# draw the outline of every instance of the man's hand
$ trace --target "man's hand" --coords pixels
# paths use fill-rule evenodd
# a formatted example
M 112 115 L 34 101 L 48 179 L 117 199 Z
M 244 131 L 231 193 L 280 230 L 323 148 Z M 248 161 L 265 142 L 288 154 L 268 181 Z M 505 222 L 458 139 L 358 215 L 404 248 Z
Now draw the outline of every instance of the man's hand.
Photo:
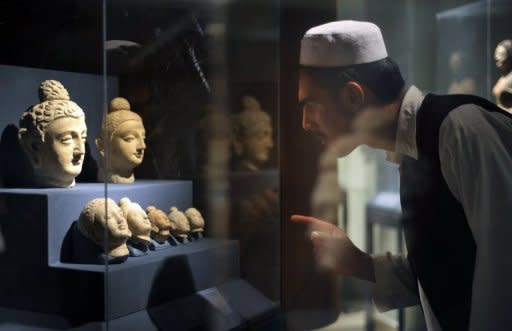
M 309 224 L 312 231 L 310 236 L 315 252 L 317 262 L 322 266 L 332 270 L 342 275 L 352 276 L 369 281 L 375 282 L 375 278 L 372 258 L 367 254 L 363 252 L 355 246 L 343 230 L 330 223 L 309 216 L 297 215 L 292 215 L 290 221 Z

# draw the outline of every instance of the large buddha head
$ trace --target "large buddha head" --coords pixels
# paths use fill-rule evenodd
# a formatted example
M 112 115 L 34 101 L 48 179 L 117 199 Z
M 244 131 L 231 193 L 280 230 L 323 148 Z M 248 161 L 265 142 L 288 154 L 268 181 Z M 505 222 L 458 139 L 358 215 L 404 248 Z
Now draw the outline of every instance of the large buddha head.
M 144 153 L 146 148 L 145 141 L 145 131 L 142 119 L 137 113 L 131 111 L 129 102 L 123 98 L 114 98 L 110 104 L 108 113 L 102 124 L 100 132 L 95 142 L 100 156 L 100 162 L 99 179 L 115 183 L 134 183 L 133 169 L 143 161 Z
M 30 107 L 22 114 L 19 125 L 19 141 L 22 148 L 30 162 L 33 171 L 35 186 L 42 187 L 72 187 L 75 183 L 75 177 L 79 175 L 82 169 L 85 151 L 85 144 L 87 136 L 87 130 L 84 112 L 75 102 L 71 101 L 68 92 L 60 82 L 53 80 L 48 80 L 41 83 L 39 87 L 39 97 L 40 103 Z
M 112 199 L 98 198 L 92 200 L 86 204 L 81 213 L 77 223 L 78 229 L 82 235 L 90 240 L 103 249 L 109 256 L 116 257 L 128 256 L 128 249 L 126 245 L 126 241 L 131 235 L 127 222 L 119 206 Z
M 260 103 L 253 96 L 243 96 L 242 101 L 243 111 L 237 114 L 233 115 L 232 121 L 233 129 L 233 148 L 238 161 L 243 169 L 251 171 L 257 171 L 263 164 L 269 160 L 270 156 L 270 152 L 273 147 L 272 128 L 271 117 L 261 109 Z

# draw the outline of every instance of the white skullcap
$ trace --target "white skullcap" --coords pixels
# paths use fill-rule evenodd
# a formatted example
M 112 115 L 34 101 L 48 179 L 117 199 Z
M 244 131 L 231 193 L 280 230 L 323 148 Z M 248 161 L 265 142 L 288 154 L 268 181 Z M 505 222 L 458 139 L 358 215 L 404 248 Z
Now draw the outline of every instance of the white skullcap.
M 319 67 L 336 67 L 367 63 L 385 59 L 388 55 L 381 31 L 377 25 L 367 22 L 345 20 L 325 24 L 308 29 L 301 42 L 300 61 L 300 65 L 304 66 Z

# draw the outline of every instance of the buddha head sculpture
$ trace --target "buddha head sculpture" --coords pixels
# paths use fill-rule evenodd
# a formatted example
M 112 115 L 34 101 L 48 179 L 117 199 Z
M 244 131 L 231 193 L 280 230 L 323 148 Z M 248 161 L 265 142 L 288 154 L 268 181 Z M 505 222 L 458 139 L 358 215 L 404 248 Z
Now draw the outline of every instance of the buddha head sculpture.
M 100 132 L 95 141 L 100 157 L 99 180 L 106 180 L 113 183 L 134 183 L 134 178 L 133 169 L 143 161 L 144 153 L 146 148 L 145 141 L 145 131 L 142 119 L 137 113 L 131 111 L 129 102 L 123 98 L 114 98 L 110 104 L 108 113 L 102 124 Z
M 497 81 L 493 87 L 492 92 L 498 105 L 505 110 L 512 113 L 512 40 L 507 39 L 500 42 L 495 49 L 494 57 L 496 66 L 501 72 L 501 77 Z
M 128 198 L 125 197 L 120 200 L 119 205 L 123 214 L 127 220 L 128 226 L 132 234 L 130 240 L 131 242 L 140 243 L 148 243 L 151 241 L 150 234 L 153 228 L 146 213 L 138 203 L 133 202 Z
M 243 111 L 237 114 L 233 115 L 232 119 L 233 137 L 233 149 L 237 159 L 236 161 L 241 165 L 238 167 L 244 170 L 255 171 L 259 170 L 262 164 L 268 161 L 270 157 L 270 152 L 273 147 L 272 128 L 271 117 L 261 109 L 260 103 L 253 96 L 243 96 L 242 101 Z
M 150 221 L 152 225 L 152 230 L 151 235 L 153 239 L 159 243 L 164 243 L 170 235 L 170 230 L 172 229 L 172 225 L 167 216 L 165 212 L 153 206 L 149 206 L 146 208 L 146 212 Z
M 512 40 L 507 39 L 500 42 L 495 49 L 494 56 L 496 67 L 503 72 L 507 73 L 512 70 Z
M 200 232 L 204 232 L 205 222 L 203 217 L 199 211 L 195 208 L 188 208 L 185 212 L 185 214 L 189 222 L 190 226 L 190 232 L 193 233 Z
M 39 87 L 39 97 L 40 103 L 30 107 L 22 114 L 19 124 L 18 138 L 21 146 L 31 165 L 34 179 L 34 185 L 40 187 L 72 187 L 75 183 L 75 177 L 79 175 L 82 169 L 85 151 L 85 144 L 87 136 L 87 130 L 84 112 L 75 102 L 71 101 L 68 92 L 60 82 L 53 80 L 48 80 L 41 83 Z
M 189 222 L 185 214 L 177 209 L 176 207 L 171 207 L 169 211 L 168 218 L 172 224 L 171 233 L 176 236 L 183 239 L 188 237 L 191 229 Z
M 129 255 L 126 242 L 131 235 L 126 219 L 118 205 L 112 199 L 96 198 L 87 203 L 80 215 L 77 226 L 81 234 L 106 251 L 105 253 L 112 257 L 123 257 Z

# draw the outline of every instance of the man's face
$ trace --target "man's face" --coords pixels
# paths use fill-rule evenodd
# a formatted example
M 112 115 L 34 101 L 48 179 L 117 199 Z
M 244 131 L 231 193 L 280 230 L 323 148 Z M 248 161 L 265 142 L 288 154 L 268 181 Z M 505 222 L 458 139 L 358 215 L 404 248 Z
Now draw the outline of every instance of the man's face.
M 507 52 L 504 46 L 497 46 L 495 50 L 495 54 L 494 55 L 495 59 L 496 67 L 501 70 L 506 70 L 509 65 L 509 61 Z
M 114 166 L 111 168 L 117 168 L 117 163 L 120 167 L 124 167 L 127 165 L 134 167 L 138 165 L 142 162 L 146 146 L 145 143 L 145 131 L 143 125 L 140 121 L 132 120 L 121 123 L 113 134 L 109 148 L 110 157 L 108 161 Z
M 72 182 L 76 176 L 80 174 L 82 168 L 85 150 L 85 144 L 87 136 L 87 130 L 84 116 L 78 118 L 70 117 L 59 118 L 50 123 L 45 132 L 45 140 L 40 151 L 41 166 L 36 170 L 40 176 L 49 177 L 51 181 L 60 182 Z
M 336 94 L 318 85 L 307 72 L 301 70 L 299 77 L 299 89 L 298 93 L 299 107 L 302 112 L 302 125 L 303 129 L 317 137 L 322 144 L 329 144 L 338 138 L 349 134 L 353 118 L 352 114 L 345 108 Z

